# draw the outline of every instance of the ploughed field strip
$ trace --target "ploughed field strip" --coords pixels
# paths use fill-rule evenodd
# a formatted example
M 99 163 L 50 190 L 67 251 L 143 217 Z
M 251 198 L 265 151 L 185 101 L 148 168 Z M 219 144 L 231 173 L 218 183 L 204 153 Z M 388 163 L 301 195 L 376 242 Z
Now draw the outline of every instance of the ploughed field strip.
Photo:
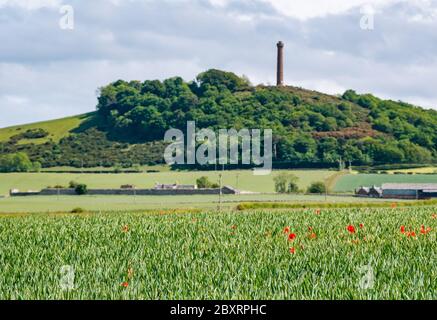
M 310 209 L 275 211 L 260 211 L 220 213 L 214 212 L 192 213 L 185 211 L 119 214 L 115 213 L 53 216 L 46 215 L 12 216 L 0 218 L 0 299 L 9 299 L 264 299 L 437 299 L 437 289 L 435 264 L 437 252 L 436 248 L 437 206 L 414 208 Z

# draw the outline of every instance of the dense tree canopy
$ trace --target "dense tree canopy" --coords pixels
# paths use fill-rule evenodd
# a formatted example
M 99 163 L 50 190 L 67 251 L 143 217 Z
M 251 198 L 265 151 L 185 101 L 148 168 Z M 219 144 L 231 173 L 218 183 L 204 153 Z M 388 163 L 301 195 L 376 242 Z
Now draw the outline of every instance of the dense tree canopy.
M 196 121 L 197 128 L 228 129 L 272 129 L 274 142 L 274 162 L 276 166 L 304 166 L 308 167 L 335 166 L 350 162 L 354 165 L 363 165 L 415 163 L 434 163 L 437 155 L 437 112 L 420 108 L 401 102 L 382 100 L 368 94 L 360 95 L 350 89 L 341 96 L 333 96 L 293 87 L 254 86 L 246 79 L 229 72 L 210 70 L 198 75 L 193 82 L 186 82 L 180 77 L 163 80 L 129 81 L 118 80 L 100 89 L 97 108 L 92 124 L 76 130 L 58 142 L 50 140 L 39 145 L 37 140 L 50 134 L 41 129 L 29 130 L 0 143 L 1 154 L 27 153 L 31 161 L 40 162 L 44 167 L 61 166 L 85 167 L 102 166 L 130 167 L 134 164 L 152 164 L 163 163 L 164 137 L 165 131 L 170 128 L 186 129 L 187 121 Z M 12 158 L 3 158 L 3 168 L 11 166 Z M 16 171 L 29 169 L 16 166 Z
M 335 163 L 340 160 L 349 161 L 358 164 L 417 162 L 429 162 L 435 157 L 437 150 L 437 113 L 399 102 L 381 100 L 370 95 L 359 95 L 352 91 L 348 91 L 340 98 L 328 96 L 305 90 L 289 87 L 281 88 L 250 85 L 249 81 L 232 73 L 215 70 L 210 70 L 199 75 L 194 82 L 187 83 L 178 77 L 163 81 L 127 82 L 119 80 L 101 89 L 98 106 L 98 113 L 103 118 L 108 130 L 117 136 L 148 141 L 162 138 L 166 130 L 170 128 L 185 129 L 187 121 L 196 121 L 198 128 L 248 128 L 273 129 L 276 147 L 276 161 L 297 162 L 312 162 Z

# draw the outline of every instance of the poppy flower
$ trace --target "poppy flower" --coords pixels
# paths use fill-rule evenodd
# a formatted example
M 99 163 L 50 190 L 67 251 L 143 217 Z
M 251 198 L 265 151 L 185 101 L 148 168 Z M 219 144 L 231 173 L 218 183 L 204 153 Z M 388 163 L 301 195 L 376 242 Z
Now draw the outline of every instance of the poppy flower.
M 406 233 L 407 237 L 416 237 L 416 233 L 414 231 L 412 232 L 408 232 Z
M 320 215 L 321 213 L 321 209 L 316 209 L 315 212 L 316 215 Z
M 285 227 L 283 233 L 285 234 L 289 234 L 290 232 L 290 227 Z
M 310 227 L 308 229 L 309 232 L 313 231 L 313 229 L 314 228 Z
M 405 226 L 401 226 L 400 228 L 400 232 L 403 234 L 405 234 L 406 230 L 405 232 Z
M 291 241 L 295 240 L 297 236 L 295 235 L 297 234 L 291 233 L 290 232 L 288 239 L 290 241 Z
M 291 254 L 295 254 L 296 252 L 295 248 L 293 247 L 289 249 L 289 251 Z
M 317 234 L 313 232 L 313 234 L 312 232 L 309 236 L 310 239 L 316 239 L 317 238 Z
M 123 282 L 121 285 L 122 287 L 127 288 L 129 285 L 129 283 L 127 282 Z
M 421 234 L 425 235 L 429 233 L 432 229 L 433 228 L 427 227 L 429 228 L 425 228 L 425 227 L 423 224 L 420 231 Z
M 363 229 L 364 228 L 364 224 L 361 223 L 360 225 L 360 229 Z
M 353 225 L 349 225 L 347 228 L 348 232 L 352 234 L 356 233 L 356 230 L 354 226 Z
M 129 227 L 130 226 L 127 225 L 123 226 L 122 230 L 125 234 L 126 233 L 129 231 Z

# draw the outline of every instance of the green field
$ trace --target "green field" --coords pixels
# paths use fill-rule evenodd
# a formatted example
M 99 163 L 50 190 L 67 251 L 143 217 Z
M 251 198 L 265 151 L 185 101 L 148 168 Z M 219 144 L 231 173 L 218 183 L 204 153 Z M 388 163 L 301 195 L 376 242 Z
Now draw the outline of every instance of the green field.
M 43 143 L 51 139 L 56 142 L 62 138 L 69 135 L 71 131 L 79 127 L 85 121 L 90 118 L 93 113 L 86 114 L 54 120 L 35 123 L 4 128 L 0 128 L 0 141 L 5 141 L 9 140 L 13 136 L 19 134 L 31 129 L 42 129 L 50 133 L 47 137 L 39 139 L 33 139 L 30 141 L 24 139 L 20 141 L 21 144 L 26 143 Z
M 334 188 L 334 192 L 351 192 L 358 188 L 362 186 L 374 186 L 372 185 L 380 186 L 384 183 L 437 183 L 437 174 L 433 175 L 411 175 L 377 174 L 351 174 L 349 175 L 345 175 L 339 178 Z
M 41 215 L 0 217 L 0 299 L 408 299 L 437 299 L 436 236 L 437 220 L 434 219 L 437 207 L 401 209 L 326 209 L 317 216 L 313 210 L 264 211 L 217 213 L 212 212 L 196 213 L 179 212 L 166 214 L 114 213 L 87 215 Z M 284 230 L 288 225 L 297 238 L 290 242 Z M 406 232 L 416 231 L 414 238 L 400 232 L 400 226 L 406 226 Z M 433 229 L 425 236 L 419 232 L 422 225 Z M 352 224 L 357 232 L 352 234 L 345 229 Z
M 73 180 L 77 182 L 87 184 L 88 188 L 118 188 L 122 185 L 127 184 L 131 184 L 135 185 L 139 188 L 151 188 L 157 183 L 166 183 L 195 184 L 198 177 L 207 176 L 212 182 L 218 182 L 219 178 L 219 173 L 223 173 L 223 184 L 232 186 L 242 190 L 258 192 L 265 192 L 269 193 L 274 192 L 274 181 L 275 173 L 265 176 L 254 176 L 252 171 L 248 170 L 242 171 L 177 172 L 142 173 L 134 174 L 92 174 L 50 173 L 22 173 L 0 174 L 0 194 L 7 195 L 9 190 L 15 188 L 23 191 L 32 190 L 39 190 L 48 186 L 62 185 L 67 186 L 69 182 Z M 305 189 L 310 183 L 327 179 L 337 173 L 336 171 L 314 170 L 298 170 L 294 171 L 288 171 L 299 177 L 299 187 Z
M 81 208 L 88 211 L 117 211 L 136 210 L 193 208 L 210 209 L 217 209 L 219 205 L 219 197 L 212 195 L 176 196 L 135 196 L 130 196 L 44 196 L 0 198 L 0 213 L 27 213 L 50 212 L 69 212 L 75 208 Z M 240 202 L 269 201 L 282 202 L 299 204 L 306 203 L 327 203 L 331 204 L 340 203 L 362 203 L 364 200 L 360 198 L 350 197 L 344 197 L 309 195 L 284 195 L 262 194 L 257 194 L 253 195 L 224 195 L 222 198 L 222 204 L 223 208 L 235 208 Z M 390 200 L 370 199 L 366 199 L 365 202 L 393 202 Z

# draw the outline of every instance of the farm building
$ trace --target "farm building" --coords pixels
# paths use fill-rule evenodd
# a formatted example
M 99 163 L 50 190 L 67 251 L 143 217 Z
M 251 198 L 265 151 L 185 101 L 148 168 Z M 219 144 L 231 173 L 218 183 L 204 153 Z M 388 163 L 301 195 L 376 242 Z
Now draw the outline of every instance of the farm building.
M 356 196 L 363 197 L 367 197 L 369 196 L 369 192 L 370 188 L 362 186 L 359 189 L 355 190 L 355 192 Z
M 368 188 L 370 187 L 365 187 L 363 186 L 356 190 L 355 191 L 355 195 L 359 197 L 367 197 L 378 198 L 382 196 L 382 188 L 380 188 L 375 186 Z
M 385 198 L 410 199 L 424 199 L 437 198 L 437 183 L 433 184 L 417 184 L 395 183 L 388 183 L 382 185 L 382 197 Z
M 375 198 L 379 198 L 382 197 L 383 191 L 383 189 L 379 187 L 374 186 L 369 189 L 369 197 Z
M 384 198 L 391 199 L 426 199 L 437 198 L 437 183 L 425 184 L 392 183 L 387 183 L 379 187 L 374 186 L 372 187 L 361 187 L 355 191 L 355 195 L 359 197 Z
M 154 189 L 157 190 L 194 190 L 198 189 L 197 185 L 180 185 L 176 183 L 174 184 L 164 184 L 156 183 Z

